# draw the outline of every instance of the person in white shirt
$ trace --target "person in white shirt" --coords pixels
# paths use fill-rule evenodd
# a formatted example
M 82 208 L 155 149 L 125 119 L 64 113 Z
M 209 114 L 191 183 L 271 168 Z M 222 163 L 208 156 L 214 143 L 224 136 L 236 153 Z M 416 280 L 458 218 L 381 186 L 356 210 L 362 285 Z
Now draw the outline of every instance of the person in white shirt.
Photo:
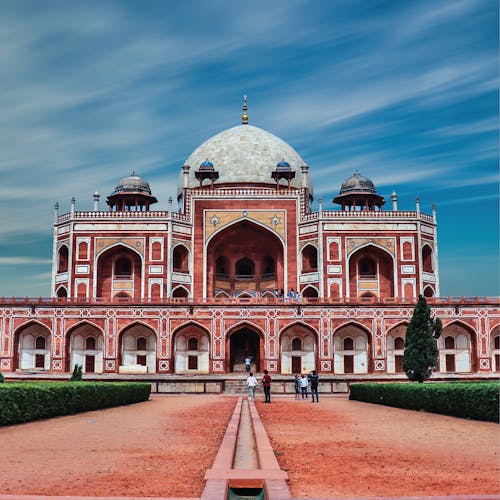
M 245 358 L 244 363 L 245 361 L 245 368 L 247 372 L 250 372 L 252 359 L 251 356 L 247 355 Z
M 247 383 L 249 399 L 250 398 L 253 402 L 255 393 L 255 389 L 257 385 L 257 380 L 253 373 L 251 372 L 247 378 L 246 383 Z
M 308 394 L 307 390 L 308 386 L 308 380 L 304 373 L 299 381 L 301 389 L 302 395 L 302 399 L 306 399 L 308 398 Z

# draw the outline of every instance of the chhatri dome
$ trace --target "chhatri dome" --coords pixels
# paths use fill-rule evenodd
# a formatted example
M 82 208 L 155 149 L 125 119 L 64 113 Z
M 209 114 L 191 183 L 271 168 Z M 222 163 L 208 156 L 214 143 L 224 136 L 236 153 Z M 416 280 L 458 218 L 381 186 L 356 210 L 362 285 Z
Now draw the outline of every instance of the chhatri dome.
M 262 129 L 248 124 L 248 117 L 246 113 L 246 100 L 245 98 L 242 124 L 223 131 L 210 138 L 193 151 L 184 164 L 190 165 L 188 187 L 198 187 L 199 183 L 195 176 L 195 170 L 205 162 L 210 162 L 219 175 L 218 179 L 214 181 L 215 186 L 227 185 L 231 186 L 246 185 L 258 185 L 267 184 L 271 186 L 276 186 L 271 176 L 280 162 L 286 162 L 296 174 L 291 183 L 291 187 L 302 187 L 302 181 L 301 166 L 306 163 L 291 146 L 273 134 Z M 183 175 L 181 172 L 178 187 L 178 195 L 182 196 L 182 189 L 184 185 Z M 313 193 L 310 175 L 308 174 L 307 184 L 311 198 Z

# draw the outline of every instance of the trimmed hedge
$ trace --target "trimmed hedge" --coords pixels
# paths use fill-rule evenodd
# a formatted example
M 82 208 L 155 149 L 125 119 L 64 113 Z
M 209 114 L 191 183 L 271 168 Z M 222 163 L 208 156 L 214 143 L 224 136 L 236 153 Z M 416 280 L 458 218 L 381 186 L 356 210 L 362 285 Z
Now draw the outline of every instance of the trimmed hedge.
M 64 382 L 62 383 L 9 383 L 0 385 L 0 426 L 9 425 L 58 416 L 140 402 L 149 400 L 151 388 L 150 384 L 144 383 L 80 382 L 76 383 Z
M 499 422 L 499 400 L 500 382 L 479 382 L 475 383 L 459 382 L 428 382 L 419 384 L 411 383 L 356 383 L 350 385 L 350 399 L 414 410 L 420 410 L 458 417 L 495 422 Z

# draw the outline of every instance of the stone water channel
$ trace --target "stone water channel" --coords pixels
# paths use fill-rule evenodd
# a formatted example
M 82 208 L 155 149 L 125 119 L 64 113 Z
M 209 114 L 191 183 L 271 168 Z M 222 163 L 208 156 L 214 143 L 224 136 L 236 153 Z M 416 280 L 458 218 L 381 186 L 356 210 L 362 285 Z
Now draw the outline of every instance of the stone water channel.
M 253 402 L 240 396 L 212 467 L 205 473 L 206 485 L 200 500 L 235 500 L 239 499 L 266 500 L 283 500 L 291 498 L 287 483 L 288 476 L 286 472 L 281 470 L 275 456 L 268 437 Z

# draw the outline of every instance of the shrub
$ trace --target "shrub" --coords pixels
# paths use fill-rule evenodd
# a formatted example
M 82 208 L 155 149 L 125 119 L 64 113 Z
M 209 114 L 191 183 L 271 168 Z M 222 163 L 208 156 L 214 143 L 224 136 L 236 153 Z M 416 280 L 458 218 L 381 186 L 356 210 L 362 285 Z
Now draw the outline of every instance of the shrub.
M 3 383 L 4 381 L 4 377 L 2 373 L 0 373 L 0 383 Z
M 499 396 L 500 382 L 490 382 L 467 383 L 459 382 L 429 382 L 415 385 L 407 383 L 368 383 L 350 384 L 350 399 L 414 410 L 422 410 L 430 412 L 470 419 L 499 422 Z
M 82 382 L 78 384 L 73 384 L 67 383 L 19 383 L 5 384 L 0 387 L 0 425 L 8 425 L 57 416 L 140 402 L 148 400 L 151 389 L 150 383 L 116 383 Z
M 77 364 L 75 364 L 70 381 L 74 381 L 72 382 L 78 381 L 82 381 L 83 367 L 83 365 Z

